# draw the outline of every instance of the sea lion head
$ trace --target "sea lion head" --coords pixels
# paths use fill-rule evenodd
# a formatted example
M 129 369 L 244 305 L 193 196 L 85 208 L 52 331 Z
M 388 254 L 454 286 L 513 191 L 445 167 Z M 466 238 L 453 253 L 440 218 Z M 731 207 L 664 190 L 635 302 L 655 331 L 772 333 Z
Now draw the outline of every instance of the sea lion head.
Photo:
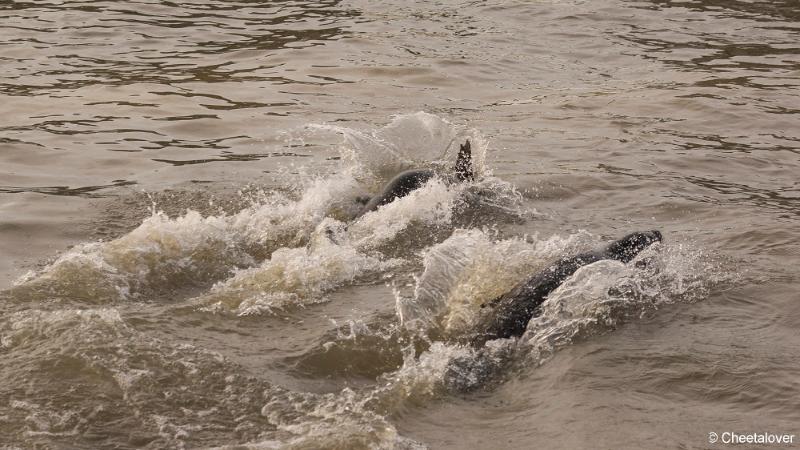
M 611 243 L 606 250 L 610 258 L 621 261 L 625 263 L 629 262 L 635 258 L 640 252 L 648 247 L 653 243 L 662 241 L 662 235 L 659 230 L 648 231 L 632 233 L 618 240 Z

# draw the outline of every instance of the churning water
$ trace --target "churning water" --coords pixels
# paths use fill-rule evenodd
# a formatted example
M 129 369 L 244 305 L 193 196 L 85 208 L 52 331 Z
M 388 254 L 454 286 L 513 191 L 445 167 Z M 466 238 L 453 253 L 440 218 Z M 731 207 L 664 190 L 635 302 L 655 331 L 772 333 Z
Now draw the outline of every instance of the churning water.
M 711 432 L 798 434 L 800 381 L 800 242 L 800 5 L 794 0 L 756 1 L 338 1 L 6 1 L 0 2 L 0 272 L 0 446 L 30 448 L 705 448 Z M 631 231 L 660 229 L 666 238 L 629 264 L 606 260 L 584 267 L 553 293 L 522 336 L 471 348 L 466 342 L 486 303 L 557 258 L 594 248 Z M 448 169 L 465 139 L 472 141 L 476 181 L 454 185 L 435 178 L 414 193 L 359 218 L 360 198 L 374 194 L 396 173 L 411 168 Z

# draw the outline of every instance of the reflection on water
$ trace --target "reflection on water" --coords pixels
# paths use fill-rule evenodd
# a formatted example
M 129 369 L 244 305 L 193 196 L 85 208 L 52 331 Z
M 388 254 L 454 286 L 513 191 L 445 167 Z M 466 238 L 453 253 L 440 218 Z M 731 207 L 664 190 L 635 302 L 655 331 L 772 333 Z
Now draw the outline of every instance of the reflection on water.
M 678 2 L 654 0 L 650 2 L 630 2 L 631 6 L 646 8 L 670 16 L 674 15 L 685 20 L 663 20 L 660 27 L 643 26 L 639 24 L 629 24 L 630 31 L 619 35 L 648 51 L 644 56 L 686 70 L 705 72 L 738 73 L 735 77 L 729 76 L 719 80 L 704 80 L 701 86 L 718 86 L 730 84 L 772 89 L 797 85 L 797 77 L 791 74 L 800 68 L 800 48 L 797 44 L 797 36 L 800 32 L 800 23 L 793 22 L 800 18 L 795 2 L 751 2 L 706 0 L 686 2 Z M 785 85 L 758 83 L 758 79 L 782 79 L 781 74 L 785 75 Z M 741 76 L 742 72 L 754 72 L 749 76 Z M 760 72 L 770 72 L 767 76 Z
M 4 57 L 5 81 L 0 86 L 0 92 L 12 95 L 38 95 L 99 84 L 122 85 L 137 83 L 214 82 L 267 80 L 274 81 L 277 77 L 268 75 L 280 64 L 269 64 L 270 51 L 319 45 L 329 40 L 341 38 L 347 32 L 339 23 L 358 14 L 340 6 L 339 0 L 317 2 L 273 1 L 267 2 L 209 1 L 178 5 L 167 1 L 134 2 L 94 2 L 87 4 L 36 2 L 12 2 L 4 8 L 7 19 L 0 32 L 13 38 L 5 41 Z
M 695 12 L 709 12 L 720 17 L 727 17 L 761 21 L 774 26 L 774 21 L 800 21 L 800 13 L 794 0 L 757 1 L 725 0 L 704 0 L 682 1 L 660 0 L 649 0 L 632 3 L 632 5 L 657 9 L 674 8 L 680 8 Z
M 211 162 L 252 162 L 266 157 L 301 158 L 306 155 L 285 152 L 266 121 L 299 113 L 306 109 L 305 94 L 283 92 L 284 86 L 307 86 L 313 90 L 346 81 L 326 74 L 324 68 L 307 73 L 301 69 L 310 65 L 318 48 L 349 36 L 360 12 L 335 0 L 310 2 L 292 1 L 257 2 L 249 1 L 206 1 L 180 5 L 163 1 L 121 2 L 7 2 L 0 7 L 7 18 L 0 23 L 0 59 L 4 68 L 0 81 L 0 113 L 5 119 L 0 126 L 0 142 L 5 152 L 4 169 L 10 178 L 0 183 L 9 187 L 6 192 L 51 192 L 35 186 L 69 186 L 57 192 L 81 194 L 85 185 L 105 186 L 120 178 L 142 183 L 142 177 L 165 179 L 165 174 L 155 174 L 163 164 L 174 167 Z M 43 165 L 61 167 L 41 179 Z M 309 52 L 310 59 L 286 58 L 299 52 Z M 195 179 L 196 174 L 178 173 L 178 180 Z M 274 145 L 274 151 L 264 151 L 263 145 Z
M 122 180 L 116 180 L 113 184 L 101 186 L 90 186 L 71 188 L 64 186 L 38 187 L 24 187 L 0 186 L 0 193 L 12 193 L 33 192 L 42 194 L 62 196 L 97 197 L 101 197 L 105 195 L 95 191 L 116 187 L 135 185 L 135 182 Z
M 293 158 L 306 157 L 310 157 L 311 155 L 288 152 L 277 152 L 257 154 L 224 154 L 224 152 L 217 158 L 212 158 L 193 160 L 179 160 L 157 159 L 152 159 L 155 161 L 164 162 L 176 166 L 196 164 L 202 164 L 212 162 L 241 161 L 256 161 L 260 159 L 272 157 L 289 157 Z

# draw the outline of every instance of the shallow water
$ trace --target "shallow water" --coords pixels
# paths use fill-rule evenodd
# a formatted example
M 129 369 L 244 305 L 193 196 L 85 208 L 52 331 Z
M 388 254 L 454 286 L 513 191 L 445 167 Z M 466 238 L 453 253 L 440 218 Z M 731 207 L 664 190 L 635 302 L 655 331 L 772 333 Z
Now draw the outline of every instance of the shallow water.
M 707 448 L 709 432 L 799 433 L 800 353 L 798 280 L 800 201 L 800 7 L 795 1 L 598 1 L 522 2 L 200 1 L 183 4 L 154 1 L 0 2 L 0 255 L 0 375 L 0 441 L 9 447 L 94 448 L 180 448 L 245 446 L 259 448 Z M 461 344 L 486 302 L 554 259 L 600 245 L 627 232 L 659 228 L 666 241 L 642 255 L 648 267 L 601 262 L 581 270 L 548 299 L 547 307 L 520 339 L 492 342 L 479 352 Z M 479 179 L 458 187 L 435 181 L 409 196 L 355 220 L 358 197 L 374 193 L 390 176 L 410 167 L 449 167 L 461 141 L 472 140 Z

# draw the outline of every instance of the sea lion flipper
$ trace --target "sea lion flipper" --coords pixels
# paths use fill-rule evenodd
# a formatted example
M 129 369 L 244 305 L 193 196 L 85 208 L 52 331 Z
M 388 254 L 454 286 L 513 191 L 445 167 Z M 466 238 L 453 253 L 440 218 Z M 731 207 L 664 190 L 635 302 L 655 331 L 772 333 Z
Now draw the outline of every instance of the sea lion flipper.
M 459 181 L 470 181 L 474 179 L 474 173 L 472 165 L 472 161 L 471 144 L 468 138 L 465 143 L 461 145 L 454 168 L 455 177 Z

